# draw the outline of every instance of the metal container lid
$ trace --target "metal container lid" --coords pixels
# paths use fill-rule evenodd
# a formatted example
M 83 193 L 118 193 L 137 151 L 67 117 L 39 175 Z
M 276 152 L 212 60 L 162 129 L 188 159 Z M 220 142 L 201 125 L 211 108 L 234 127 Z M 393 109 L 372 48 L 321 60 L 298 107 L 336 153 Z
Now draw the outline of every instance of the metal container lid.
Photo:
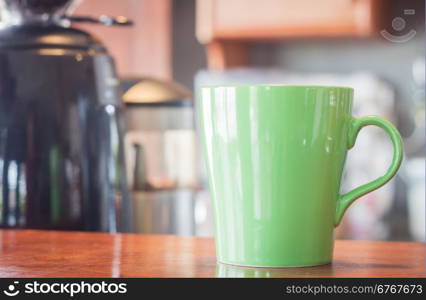
M 11 26 L 0 30 L 0 48 L 65 48 L 92 49 L 100 51 L 106 51 L 101 42 L 86 32 L 73 28 L 67 28 L 53 24 L 45 26 L 41 25 L 33 25 Z
M 122 87 L 124 91 L 123 100 L 126 105 L 160 106 L 185 106 L 193 104 L 191 92 L 181 85 L 175 82 L 146 77 L 147 78 L 128 78 L 123 80 Z

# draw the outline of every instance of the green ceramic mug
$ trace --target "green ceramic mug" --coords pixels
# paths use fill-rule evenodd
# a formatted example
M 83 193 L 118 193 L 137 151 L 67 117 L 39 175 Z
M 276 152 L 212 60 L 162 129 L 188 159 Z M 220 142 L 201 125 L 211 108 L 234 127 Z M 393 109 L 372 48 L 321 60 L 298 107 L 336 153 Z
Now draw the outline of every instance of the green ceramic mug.
M 333 230 L 339 223 L 345 211 L 354 200 L 382 186 L 394 176 L 400 166 L 403 148 L 399 133 L 392 124 L 376 116 L 357 118 L 351 117 L 353 89 L 343 87 L 265 85 L 240 85 L 236 86 L 217 86 L 203 87 L 197 107 L 211 194 L 213 199 L 215 219 L 216 254 L 219 262 L 237 265 L 267 267 L 312 266 L 331 262 L 333 250 Z M 390 137 L 394 150 L 391 165 L 384 175 L 345 194 L 339 193 L 342 174 L 347 150 L 353 147 L 359 130 L 367 125 L 374 125 L 383 129 Z

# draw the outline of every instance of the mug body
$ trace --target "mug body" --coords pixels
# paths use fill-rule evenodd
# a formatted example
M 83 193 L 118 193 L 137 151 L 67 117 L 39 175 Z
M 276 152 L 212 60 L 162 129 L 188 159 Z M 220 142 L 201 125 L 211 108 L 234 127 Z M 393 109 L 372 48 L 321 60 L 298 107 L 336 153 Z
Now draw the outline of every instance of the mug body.
M 197 107 L 211 194 L 213 199 L 215 219 L 215 235 L 217 258 L 219 262 L 238 265 L 268 267 L 309 266 L 329 263 L 332 259 L 334 222 L 342 172 L 346 155 L 351 114 L 353 92 L 352 88 L 311 86 L 258 85 L 245 86 L 203 86 Z

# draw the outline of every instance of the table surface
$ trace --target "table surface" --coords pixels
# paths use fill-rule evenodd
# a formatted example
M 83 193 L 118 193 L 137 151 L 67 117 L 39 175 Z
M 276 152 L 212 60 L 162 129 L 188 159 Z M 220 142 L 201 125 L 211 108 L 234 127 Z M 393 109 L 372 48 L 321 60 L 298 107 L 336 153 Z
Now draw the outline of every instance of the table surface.
M 333 264 L 314 267 L 290 268 L 247 268 L 217 264 L 215 258 L 213 238 L 182 237 L 166 235 L 118 234 L 25 230 L 0 230 L 0 277 L 426 277 L 425 256 L 425 243 L 398 242 L 336 241 Z

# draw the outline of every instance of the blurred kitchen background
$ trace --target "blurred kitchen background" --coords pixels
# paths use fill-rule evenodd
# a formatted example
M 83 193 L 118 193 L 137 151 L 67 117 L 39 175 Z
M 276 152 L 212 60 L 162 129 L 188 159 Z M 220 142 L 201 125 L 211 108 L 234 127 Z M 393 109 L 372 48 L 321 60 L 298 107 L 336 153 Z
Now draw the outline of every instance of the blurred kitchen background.
M 102 15 L 125 16 L 135 22 L 132 27 L 110 27 L 94 24 L 75 24 L 75 27 L 88 31 L 104 43 L 115 60 L 122 87 L 126 111 L 126 126 L 125 143 L 127 162 L 127 175 L 132 196 L 134 232 L 208 236 L 214 235 L 212 212 L 206 178 L 199 150 L 194 113 L 198 87 L 204 84 L 261 83 L 340 85 L 355 87 L 354 116 L 370 114 L 380 115 L 396 123 L 403 137 L 405 146 L 405 158 L 398 175 L 389 184 L 355 202 L 348 211 L 336 234 L 339 238 L 373 240 L 425 240 L 425 1 L 419 0 L 197 0 L 84 0 L 76 7 L 75 15 Z M 370 127 L 361 131 L 355 147 L 349 154 L 345 171 L 343 192 L 382 175 L 390 162 L 392 147 L 386 136 L 378 129 Z

